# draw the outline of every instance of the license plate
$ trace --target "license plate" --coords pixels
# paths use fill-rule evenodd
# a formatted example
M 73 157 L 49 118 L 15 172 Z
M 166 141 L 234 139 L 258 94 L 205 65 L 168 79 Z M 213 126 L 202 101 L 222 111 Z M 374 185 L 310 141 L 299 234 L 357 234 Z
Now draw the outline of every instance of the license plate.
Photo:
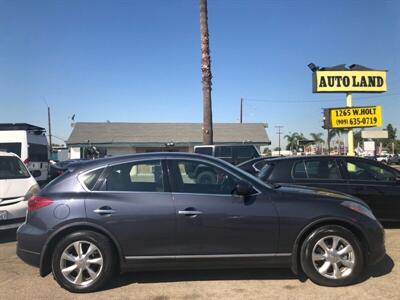
M 7 211 L 0 211 L 0 220 L 6 220 L 7 218 Z

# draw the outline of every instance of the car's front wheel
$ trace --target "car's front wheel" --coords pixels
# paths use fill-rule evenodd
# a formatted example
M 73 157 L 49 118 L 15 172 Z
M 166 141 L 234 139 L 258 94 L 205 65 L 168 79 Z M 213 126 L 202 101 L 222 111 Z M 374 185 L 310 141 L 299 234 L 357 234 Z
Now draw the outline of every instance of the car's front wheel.
M 58 283 L 64 288 L 72 292 L 91 292 L 100 289 L 111 277 L 115 268 L 115 260 L 110 242 L 104 235 L 91 231 L 80 231 L 69 234 L 65 237 L 56 245 L 52 258 L 52 268 L 53 274 Z
M 351 284 L 358 280 L 363 270 L 364 262 L 362 250 L 360 242 L 354 234 L 346 228 L 339 226 L 330 225 L 319 228 L 312 232 L 305 240 L 301 248 L 301 264 L 304 272 L 312 281 L 318 284 L 328 286 L 341 286 Z

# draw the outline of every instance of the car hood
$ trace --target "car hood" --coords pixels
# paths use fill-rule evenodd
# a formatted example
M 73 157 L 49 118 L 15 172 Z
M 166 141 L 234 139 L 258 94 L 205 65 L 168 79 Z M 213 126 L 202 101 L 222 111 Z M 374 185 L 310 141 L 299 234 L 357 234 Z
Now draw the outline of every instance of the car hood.
M 23 196 L 27 195 L 26 194 L 29 190 L 36 182 L 33 178 L 23 178 L 19 179 L 1 179 L 0 182 L 0 199 L 9 198 L 15 198 Z
M 361 204 L 367 206 L 362 200 L 358 198 L 348 194 L 340 192 L 327 189 L 320 188 L 316 188 L 305 186 L 289 184 L 279 184 L 279 187 L 276 189 L 280 192 L 294 194 L 306 194 L 318 198 L 322 197 L 335 199 L 343 201 L 345 200 L 349 201 L 353 201 Z

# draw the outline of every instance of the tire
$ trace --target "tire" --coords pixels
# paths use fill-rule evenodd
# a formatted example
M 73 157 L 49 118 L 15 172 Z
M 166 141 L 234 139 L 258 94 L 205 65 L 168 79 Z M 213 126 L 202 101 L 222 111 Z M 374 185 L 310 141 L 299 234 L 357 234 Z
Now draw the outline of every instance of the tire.
M 364 268 L 364 257 L 360 243 L 356 236 L 350 231 L 343 227 L 334 225 L 324 226 L 315 230 L 306 238 L 301 247 L 300 260 L 303 271 L 313 282 L 320 285 L 332 287 L 350 285 L 358 280 Z M 335 252 L 331 252 L 335 240 L 337 244 L 335 248 Z M 324 247 L 327 251 L 323 250 Z
M 199 173 L 196 178 L 196 182 L 200 184 L 216 184 L 217 180 L 216 174 L 210 171 L 203 171 Z
M 69 234 L 58 242 L 53 252 L 52 259 L 52 272 L 55 279 L 59 285 L 69 291 L 78 293 L 91 292 L 98 290 L 104 286 L 112 277 L 116 269 L 117 261 L 110 242 L 108 238 L 101 234 L 93 231 L 88 231 L 79 231 Z M 75 259 L 79 257 L 77 249 L 81 249 L 80 261 Z M 91 254 L 86 258 L 83 256 L 88 254 L 90 249 Z M 62 254 L 67 252 L 67 256 Z M 65 270 L 63 275 L 62 268 Z M 78 278 L 80 273 L 82 277 Z M 89 268 L 92 273 L 89 273 Z M 74 278 L 77 283 L 74 283 Z

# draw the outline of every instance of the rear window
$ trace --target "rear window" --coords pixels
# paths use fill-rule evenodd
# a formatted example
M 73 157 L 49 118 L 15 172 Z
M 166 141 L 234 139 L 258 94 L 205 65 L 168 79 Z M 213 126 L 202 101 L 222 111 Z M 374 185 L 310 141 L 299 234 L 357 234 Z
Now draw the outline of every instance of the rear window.
M 81 176 L 81 179 L 83 183 L 87 189 L 92 190 L 94 189 L 95 185 L 104 169 L 105 168 L 99 168 L 101 169 L 94 170 L 86 173 Z
M 11 156 L 4 156 L 0 157 L 0 179 L 15 179 L 28 178 L 31 176 L 30 175 L 25 166 L 19 158 Z
M 29 144 L 28 151 L 28 157 L 29 161 L 36 162 L 47 162 L 48 160 L 48 149 L 47 145 L 37 144 Z
M 200 148 L 195 148 L 195 153 L 207 155 L 212 155 L 212 147 L 198 147 Z

